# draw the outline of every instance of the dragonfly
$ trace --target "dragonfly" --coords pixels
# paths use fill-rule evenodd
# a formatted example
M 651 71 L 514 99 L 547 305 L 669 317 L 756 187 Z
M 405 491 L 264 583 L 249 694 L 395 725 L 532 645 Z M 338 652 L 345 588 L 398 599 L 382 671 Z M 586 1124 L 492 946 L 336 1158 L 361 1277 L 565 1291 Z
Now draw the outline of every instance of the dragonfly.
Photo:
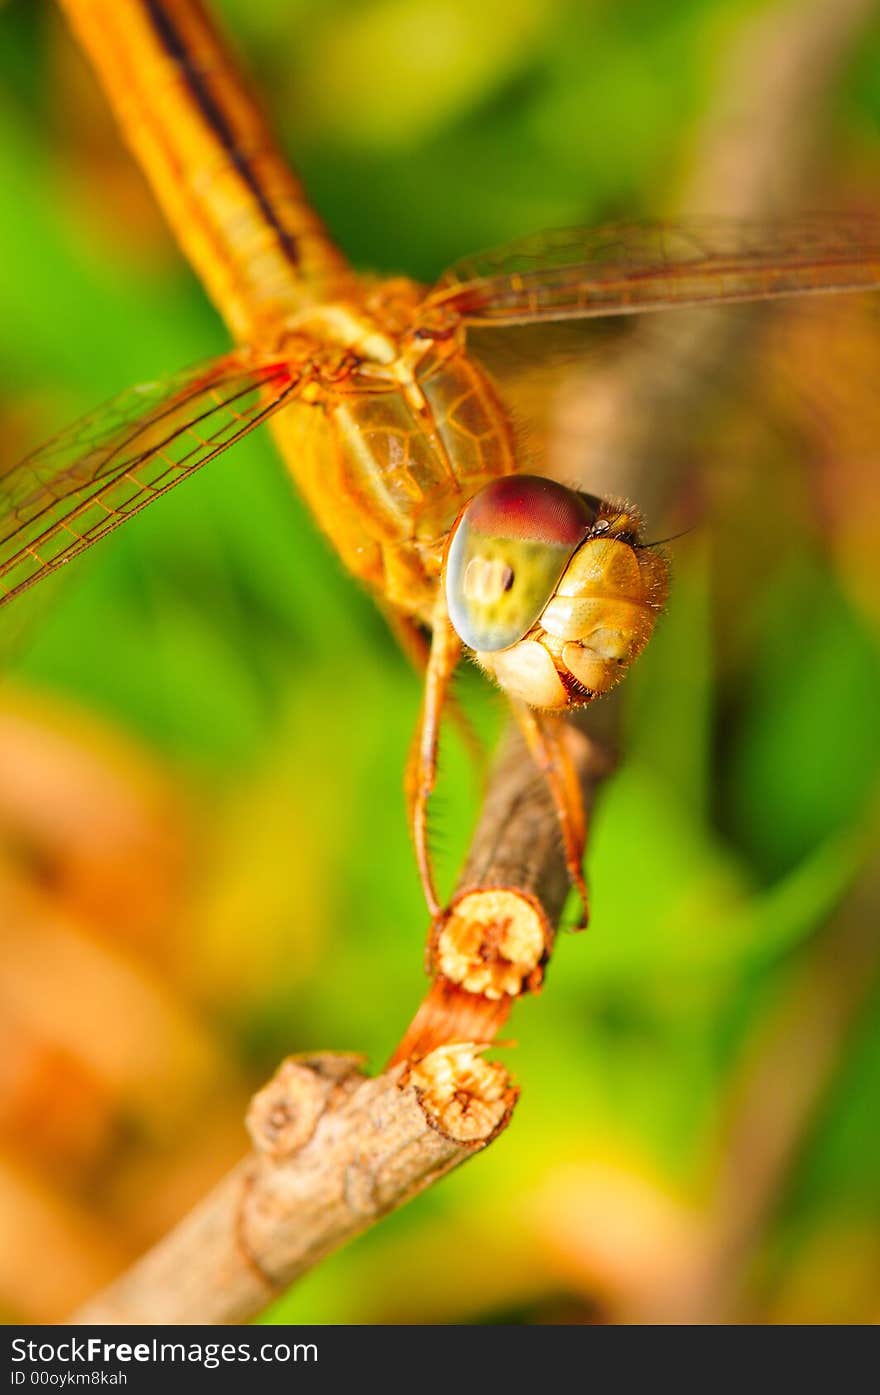
M 458 263 L 429 288 L 403 276 L 384 279 L 357 274 L 323 228 L 207 11 L 195 0 L 59 0 L 185 253 L 230 329 L 236 347 L 215 361 L 126 392 L 29 455 L 0 478 L 0 604 L 63 566 L 264 422 L 269 422 L 293 479 L 348 569 L 376 598 L 424 675 L 424 691 L 405 781 L 416 860 L 430 913 L 441 914 L 428 839 L 428 805 L 436 781 L 438 744 L 453 672 L 467 653 L 506 694 L 529 749 L 552 792 L 571 880 L 586 907 L 584 814 L 564 735 L 565 716 L 615 687 L 646 644 L 667 596 L 667 567 L 661 551 L 646 545 L 638 509 L 534 474 L 503 386 L 480 356 L 475 330 L 501 337 L 516 327 L 880 287 L 880 225 L 865 218 L 804 217 L 768 227 L 715 221 L 635 223 L 548 233 Z

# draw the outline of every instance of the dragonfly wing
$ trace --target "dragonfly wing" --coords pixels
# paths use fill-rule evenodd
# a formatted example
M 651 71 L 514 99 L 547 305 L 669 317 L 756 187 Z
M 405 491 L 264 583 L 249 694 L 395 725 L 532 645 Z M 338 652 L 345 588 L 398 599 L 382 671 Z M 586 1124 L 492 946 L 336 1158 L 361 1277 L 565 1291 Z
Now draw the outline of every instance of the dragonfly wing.
M 301 381 L 301 365 L 290 361 L 259 362 L 242 354 L 232 354 L 156 383 L 132 388 L 86 417 L 0 475 L 0 605 L 67 562 L 227 448 L 285 403 Z
M 614 224 L 594 229 L 571 229 L 523 240 L 498 251 L 462 261 L 447 271 L 427 297 L 423 312 L 426 317 L 447 306 L 468 324 L 481 326 L 525 324 L 623 314 L 698 304 L 766 299 L 814 292 L 874 289 L 880 286 L 880 222 L 871 219 L 812 217 L 770 225 L 704 220 L 681 222 Z

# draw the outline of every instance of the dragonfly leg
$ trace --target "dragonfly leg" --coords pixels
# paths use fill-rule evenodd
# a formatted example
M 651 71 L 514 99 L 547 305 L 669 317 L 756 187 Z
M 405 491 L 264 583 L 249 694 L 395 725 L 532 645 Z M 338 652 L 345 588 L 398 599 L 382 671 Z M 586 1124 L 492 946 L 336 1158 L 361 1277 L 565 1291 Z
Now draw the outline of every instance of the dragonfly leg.
M 449 684 L 461 653 L 461 643 L 450 622 L 441 595 L 434 619 L 430 650 L 426 667 L 422 707 L 407 766 L 406 784 L 410 821 L 419 873 L 430 913 L 435 917 L 441 910 L 435 890 L 428 839 L 428 804 L 436 781 L 438 750 L 442 713 L 448 697 Z
M 413 618 L 393 610 L 389 607 L 382 608 L 390 629 L 404 654 L 420 676 L 424 677 L 428 667 L 431 649 L 431 641 L 424 629 Z M 454 695 L 448 694 L 446 700 L 448 710 L 468 753 L 477 769 L 480 781 L 485 784 L 487 773 L 487 758 L 486 749 L 474 725 Z
M 553 799 L 560 825 L 567 868 L 571 881 L 581 900 L 583 910 L 581 928 L 585 927 L 589 918 L 589 899 L 582 866 L 586 839 L 584 807 L 580 784 L 566 738 L 566 719 L 560 715 L 536 711 L 522 701 L 512 700 L 511 706 L 532 758 L 546 779 Z

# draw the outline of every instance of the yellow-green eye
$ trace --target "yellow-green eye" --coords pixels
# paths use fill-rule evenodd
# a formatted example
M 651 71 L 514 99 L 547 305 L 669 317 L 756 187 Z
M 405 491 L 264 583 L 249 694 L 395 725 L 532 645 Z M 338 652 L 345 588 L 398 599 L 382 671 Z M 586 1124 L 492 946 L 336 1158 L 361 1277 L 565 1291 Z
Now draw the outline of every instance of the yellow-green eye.
M 446 603 L 453 626 L 465 644 L 479 653 L 503 650 L 518 642 L 534 624 L 552 595 L 570 557 L 588 533 L 596 514 L 585 497 L 551 480 L 536 476 L 510 475 L 491 482 L 470 500 L 459 516 L 450 539 L 445 566 Z

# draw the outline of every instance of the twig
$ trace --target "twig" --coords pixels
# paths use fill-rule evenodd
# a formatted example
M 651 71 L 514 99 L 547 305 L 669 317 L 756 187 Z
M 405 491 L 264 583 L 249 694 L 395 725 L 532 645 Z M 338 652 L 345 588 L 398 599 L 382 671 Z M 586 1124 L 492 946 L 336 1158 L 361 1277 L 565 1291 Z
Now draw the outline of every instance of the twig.
M 227 1323 L 246 1320 L 325 1255 L 428 1186 L 487 1143 L 504 1127 L 516 1098 L 503 1067 L 484 1063 L 473 1049 L 464 1047 L 437 1051 L 411 1070 L 403 1065 L 372 1080 L 361 1073 L 359 1057 L 329 1054 L 288 1060 L 253 1101 L 247 1118 L 255 1149 L 152 1251 L 75 1315 L 75 1323 Z
M 503 1026 L 514 1000 L 524 992 L 539 990 L 569 886 L 556 818 L 548 787 L 536 770 L 518 732 L 512 727 L 505 736 L 460 882 L 447 911 L 432 926 L 428 947 L 428 966 L 433 978 L 432 986 L 388 1064 L 419 1056 L 445 1042 L 466 1040 L 489 1043 Z M 600 787 L 615 764 L 613 745 L 572 726 L 567 734 L 571 759 L 580 780 L 586 813 L 590 814 Z
M 496 1036 L 515 993 L 475 994 L 440 975 L 386 1072 L 372 1080 L 361 1073 L 359 1057 L 325 1055 L 288 1060 L 255 1099 L 247 1121 L 256 1148 L 165 1240 L 72 1318 L 78 1323 L 234 1322 L 258 1313 L 275 1295 L 324 1256 L 488 1144 L 507 1124 L 517 1094 L 503 1066 L 482 1061 L 478 1048 Z M 503 747 L 445 934 L 455 942 L 465 922 L 453 912 L 475 893 L 491 905 L 486 879 L 500 881 L 512 938 L 532 939 L 519 960 L 503 934 L 485 970 L 519 992 L 525 978 L 540 973 L 568 887 L 551 801 L 515 732 Z M 588 806 L 612 762 L 605 748 L 572 731 L 572 743 Z M 434 951 L 445 964 L 447 951 L 441 943 Z
M 333 1249 L 430 1184 L 491 1140 L 507 1124 L 515 1093 L 503 1068 L 484 1063 L 472 1045 L 443 1047 L 442 1042 L 486 1042 L 500 1029 L 514 996 L 538 985 L 565 892 L 561 854 L 543 788 L 514 745 L 508 745 L 495 773 L 463 881 L 448 916 L 432 929 L 429 957 L 435 981 L 392 1060 L 429 1053 L 411 1065 L 399 1063 L 372 1081 L 360 1074 L 354 1057 L 323 1057 L 287 1063 L 255 1100 L 250 1121 L 257 1149 L 156 1248 L 74 1317 L 78 1322 L 231 1322 L 255 1315 L 283 1287 Z M 842 61 L 873 11 L 873 0 L 800 0 L 744 28 L 731 71 L 721 77 L 721 94 L 686 206 L 760 219 L 791 203 L 811 151 L 823 95 L 833 87 Z M 727 312 L 675 316 L 670 335 L 660 340 L 656 320 L 638 332 L 630 357 L 577 389 L 569 401 L 569 424 L 557 440 L 557 470 L 603 492 L 628 496 L 652 513 L 675 494 L 675 433 L 694 399 L 693 368 L 729 359 L 740 318 Z M 614 701 L 588 717 L 589 736 L 572 731 L 572 751 L 590 805 L 612 765 Z M 565 453 L 572 437 L 579 443 L 576 457 Z

